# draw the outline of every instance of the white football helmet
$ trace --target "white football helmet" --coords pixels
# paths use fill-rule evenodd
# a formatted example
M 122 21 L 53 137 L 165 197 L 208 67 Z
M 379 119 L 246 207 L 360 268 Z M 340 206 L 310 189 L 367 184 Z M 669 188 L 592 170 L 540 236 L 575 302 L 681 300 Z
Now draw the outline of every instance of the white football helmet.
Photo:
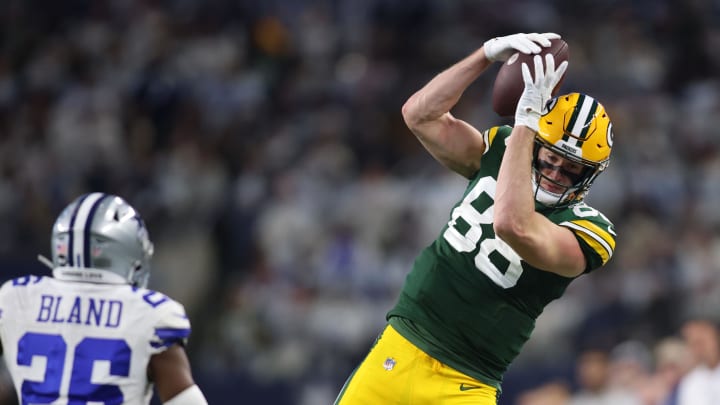
M 91 193 L 79 197 L 65 208 L 57 219 L 52 229 L 51 244 L 53 275 L 57 278 L 79 281 L 103 283 L 128 284 L 138 287 L 146 287 L 150 272 L 150 260 L 154 251 L 144 222 L 136 210 L 120 197 L 102 193 Z

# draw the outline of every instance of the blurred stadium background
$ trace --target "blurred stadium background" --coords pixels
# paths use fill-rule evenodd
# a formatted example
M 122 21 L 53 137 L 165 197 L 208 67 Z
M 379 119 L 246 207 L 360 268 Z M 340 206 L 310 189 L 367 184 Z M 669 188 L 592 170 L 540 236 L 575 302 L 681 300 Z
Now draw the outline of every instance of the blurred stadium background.
M 189 348 L 196 376 L 212 404 L 264 403 L 282 405 L 329 404 L 378 332 L 416 253 L 436 236 L 465 181 L 434 162 L 404 126 L 400 113 L 401 103 L 432 76 L 494 36 L 518 32 L 558 31 L 570 45 L 571 63 L 562 91 L 584 91 L 603 101 L 613 120 L 616 134 L 613 162 L 591 190 L 588 201 L 615 222 L 619 237 L 616 254 L 609 267 L 575 282 L 562 300 L 552 304 L 542 316 L 534 336 L 506 378 L 501 405 L 515 404 L 526 391 L 556 380 L 573 391 L 578 385 L 574 370 L 579 353 L 597 346 L 652 373 L 654 347 L 675 332 L 686 315 L 720 315 L 720 52 L 720 2 L 708 0 L 556 1 L 390 0 L 4 0 L 0 2 L 0 278 L 47 271 L 35 259 L 37 253 L 48 254 L 51 223 L 62 207 L 81 192 L 102 191 L 123 195 L 144 214 L 157 249 L 151 285 L 186 304 L 194 329 Z M 492 112 L 488 98 L 494 76 L 491 71 L 470 88 L 454 113 L 481 128 L 505 122 Z

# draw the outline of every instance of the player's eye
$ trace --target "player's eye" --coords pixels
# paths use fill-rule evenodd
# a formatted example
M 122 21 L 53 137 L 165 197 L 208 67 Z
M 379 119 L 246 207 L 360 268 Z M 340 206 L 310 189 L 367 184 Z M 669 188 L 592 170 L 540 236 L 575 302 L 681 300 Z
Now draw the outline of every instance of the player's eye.
M 540 169 L 545 169 L 553 171 L 557 170 L 561 174 L 566 177 L 574 184 L 578 182 L 582 176 L 581 170 L 577 173 L 573 171 L 569 170 L 561 165 L 557 165 L 552 163 L 558 163 L 551 161 L 554 159 L 550 158 L 547 161 L 543 159 L 538 159 L 538 165 Z
M 583 168 L 582 166 L 574 163 L 569 163 L 565 165 L 563 165 L 563 168 L 567 171 L 574 173 L 581 173 Z

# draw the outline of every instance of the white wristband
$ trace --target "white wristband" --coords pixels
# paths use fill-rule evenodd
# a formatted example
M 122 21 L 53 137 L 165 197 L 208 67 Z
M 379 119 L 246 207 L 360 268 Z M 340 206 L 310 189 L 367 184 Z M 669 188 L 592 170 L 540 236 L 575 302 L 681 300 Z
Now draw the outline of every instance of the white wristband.
M 200 389 L 197 385 L 192 385 L 175 396 L 166 402 L 164 402 L 164 405 L 208 405 L 207 401 Z

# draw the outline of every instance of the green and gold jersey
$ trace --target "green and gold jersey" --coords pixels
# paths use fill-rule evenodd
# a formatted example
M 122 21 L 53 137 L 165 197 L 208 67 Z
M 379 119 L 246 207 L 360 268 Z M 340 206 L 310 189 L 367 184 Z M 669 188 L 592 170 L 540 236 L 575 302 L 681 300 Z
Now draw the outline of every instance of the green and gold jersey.
M 428 354 L 452 367 L 499 389 L 503 375 L 533 331 L 536 320 L 548 303 L 561 296 L 572 279 L 535 268 L 526 263 L 510 246 L 495 236 L 492 223 L 497 177 L 511 127 L 493 127 L 484 133 L 486 148 L 479 171 L 470 182 L 461 201 L 454 206 L 449 221 L 435 241 L 421 252 L 407 278 L 396 306 L 388 312 L 388 320 L 400 333 Z M 565 207 L 552 209 L 537 204 L 535 208 L 553 222 L 573 231 L 586 258 L 588 272 L 605 264 L 612 256 L 615 245 L 615 234 L 612 223 L 600 212 L 581 202 Z

